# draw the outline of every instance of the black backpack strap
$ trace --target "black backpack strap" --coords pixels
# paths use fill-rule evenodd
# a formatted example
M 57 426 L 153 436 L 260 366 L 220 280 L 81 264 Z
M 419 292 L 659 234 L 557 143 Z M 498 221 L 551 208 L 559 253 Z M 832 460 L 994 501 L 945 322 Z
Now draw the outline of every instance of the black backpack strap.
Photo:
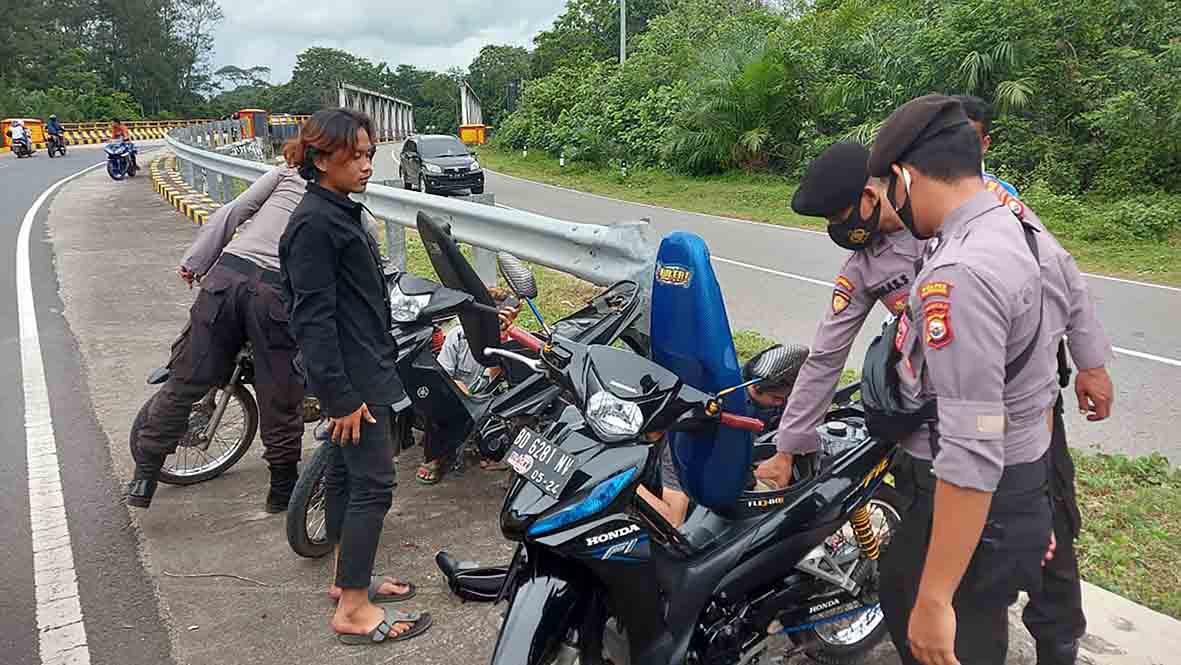
M 1038 344 L 1043 321 L 1044 289 L 1043 285 L 1041 300 L 1039 304 L 1039 318 L 1037 327 L 1031 340 L 1019 355 L 1005 366 L 1005 383 L 1007 384 L 1021 372 L 1030 360 Z M 1021 223 L 1027 244 L 1040 270 L 1040 257 L 1035 234 L 1038 230 L 1027 222 L 1021 220 Z

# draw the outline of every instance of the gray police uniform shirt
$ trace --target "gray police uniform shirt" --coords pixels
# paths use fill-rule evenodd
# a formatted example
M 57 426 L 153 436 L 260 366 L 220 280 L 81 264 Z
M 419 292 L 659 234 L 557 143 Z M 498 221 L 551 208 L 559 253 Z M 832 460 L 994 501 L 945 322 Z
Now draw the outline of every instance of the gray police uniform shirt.
M 292 213 L 301 201 L 306 190 L 306 183 L 296 169 L 284 166 L 273 169 L 258 179 L 242 194 L 210 215 L 201 227 L 197 237 L 181 264 L 197 275 L 204 275 L 209 271 L 223 251 L 247 260 L 266 270 L 279 271 L 278 245 Z
M 894 315 L 904 310 L 915 272 L 915 262 L 921 255 L 924 243 L 904 229 L 884 236 L 866 250 L 852 253 L 843 266 L 836 280 L 830 305 L 818 327 L 809 356 L 800 371 L 781 418 L 775 440 L 779 451 L 791 454 L 804 454 L 819 450 L 820 440 L 816 430 L 829 408 L 853 344 L 875 303 L 880 303 Z
M 1043 301 L 1043 272 L 1031 253 L 1017 218 L 988 191 L 978 194 L 951 213 L 928 251 L 929 255 L 915 282 L 894 343 L 903 356 L 897 365 L 901 394 L 913 407 L 931 398 L 938 399 L 939 453 L 933 464 L 937 478 L 961 487 L 991 492 L 997 488 L 1004 467 L 1036 461 L 1046 453 L 1050 442 L 1048 411 L 1057 393 L 1056 338 L 1049 331 L 1057 324 L 1047 317 L 1038 331 L 1043 304 L 1052 294 L 1049 288 Z M 1037 345 L 1023 370 L 1006 384 L 1005 365 L 1020 355 L 1032 340 Z M 902 445 L 912 456 L 931 460 L 931 450 L 925 437 L 912 437 Z M 1038 233 L 1039 249 L 1047 246 L 1046 234 Z
M 200 229 L 197 237 L 182 261 L 182 265 L 199 276 L 207 274 L 223 251 L 245 259 L 265 270 L 280 271 L 278 245 L 293 212 L 301 201 L 306 191 L 306 182 L 293 167 L 281 166 L 267 172 L 236 198 L 210 215 Z M 380 243 L 378 222 L 365 210 L 363 214 L 366 230 Z

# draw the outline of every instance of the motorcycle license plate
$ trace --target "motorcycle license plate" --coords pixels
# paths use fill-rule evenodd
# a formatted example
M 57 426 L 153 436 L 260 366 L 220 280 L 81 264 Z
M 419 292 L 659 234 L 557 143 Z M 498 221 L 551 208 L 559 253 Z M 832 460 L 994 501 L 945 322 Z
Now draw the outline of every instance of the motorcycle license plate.
M 526 428 L 522 428 L 505 458 L 506 463 L 519 475 L 525 478 L 544 492 L 555 498 L 559 497 L 575 471 L 576 459 L 540 435 Z

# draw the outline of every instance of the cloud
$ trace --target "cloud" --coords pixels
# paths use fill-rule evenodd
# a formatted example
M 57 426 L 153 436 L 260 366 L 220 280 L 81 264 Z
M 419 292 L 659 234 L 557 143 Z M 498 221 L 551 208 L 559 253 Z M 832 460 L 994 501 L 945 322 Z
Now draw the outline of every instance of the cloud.
M 272 67 L 271 83 L 288 81 L 298 53 L 313 46 L 338 48 L 377 62 L 387 62 L 392 67 L 402 63 L 435 70 L 467 66 L 483 46 L 494 42 L 530 46 L 533 35 L 549 26 L 564 8 L 565 0 L 523 0 L 492 2 L 485 0 L 339 0 L 311 3 L 294 0 L 258 0 L 246 3 L 222 2 L 225 18 L 215 32 L 214 70 L 224 65 Z

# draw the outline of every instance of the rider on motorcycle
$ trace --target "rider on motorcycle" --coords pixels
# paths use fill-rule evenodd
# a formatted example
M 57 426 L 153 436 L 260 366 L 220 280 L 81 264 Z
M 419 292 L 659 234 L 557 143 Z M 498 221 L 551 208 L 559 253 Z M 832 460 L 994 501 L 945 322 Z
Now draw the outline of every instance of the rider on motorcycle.
M 48 119 L 46 126 L 46 133 L 50 136 L 55 136 L 60 139 L 63 135 L 64 131 L 60 123 L 56 114 L 51 114 Z
M 7 132 L 11 139 L 11 146 L 15 149 L 18 143 L 22 143 L 31 150 L 31 145 L 29 145 L 29 137 L 28 130 L 23 126 L 23 122 L 18 119 L 13 119 Z
M 151 404 L 149 415 L 139 434 L 141 452 L 128 493 L 128 505 L 143 508 L 149 507 L 164 459 L 174 451 L 185 432 L 193 404 L 230 377 L 237 353 L 247 340 L 254 346 L 254 383 L 260 409 L 261 434 L 271 478 L 265 509 L 272 513 L 285 511 L 296 480 L 304 427 L 302 403 L 305 386 L 294 365 L 297 348 L 288 327 L 288 310 L 280 289 L 278 244 L 293 211 L 303 198 L 306 184 L 295 168 L 281 166 L 264 175 L 236 199 L 210 216 L 177 271 L 190 288 L 202 276 L 201 290 L 191 310 L 190 325 L 174 347 L 170 364 L 172 374 Z
M 789 360 L 781 373 L 747 386 L 747 395 L 755 417 L 764 423 L 765 431 L 769 431 L 778 426 L 785 405 L 800 371 L 809 355 L 808 347 L 794 345 L 788 348 Z M 654 508 L 674 527 L 680 527 L 688 516 L 691 500 L 681 486 L 671 444 L 663 447 L 661 462 L 661 494 L 659 498 L 642 485 L 637 493 Z M 743 366 L 742 377 L 745 383 L 755 378 L 754 369 L 762 355 L 783 347 L 776 345 L 761 352 Z M 764 479 L 756 479 L 754 491 L 770 491 L 783 487 Z

